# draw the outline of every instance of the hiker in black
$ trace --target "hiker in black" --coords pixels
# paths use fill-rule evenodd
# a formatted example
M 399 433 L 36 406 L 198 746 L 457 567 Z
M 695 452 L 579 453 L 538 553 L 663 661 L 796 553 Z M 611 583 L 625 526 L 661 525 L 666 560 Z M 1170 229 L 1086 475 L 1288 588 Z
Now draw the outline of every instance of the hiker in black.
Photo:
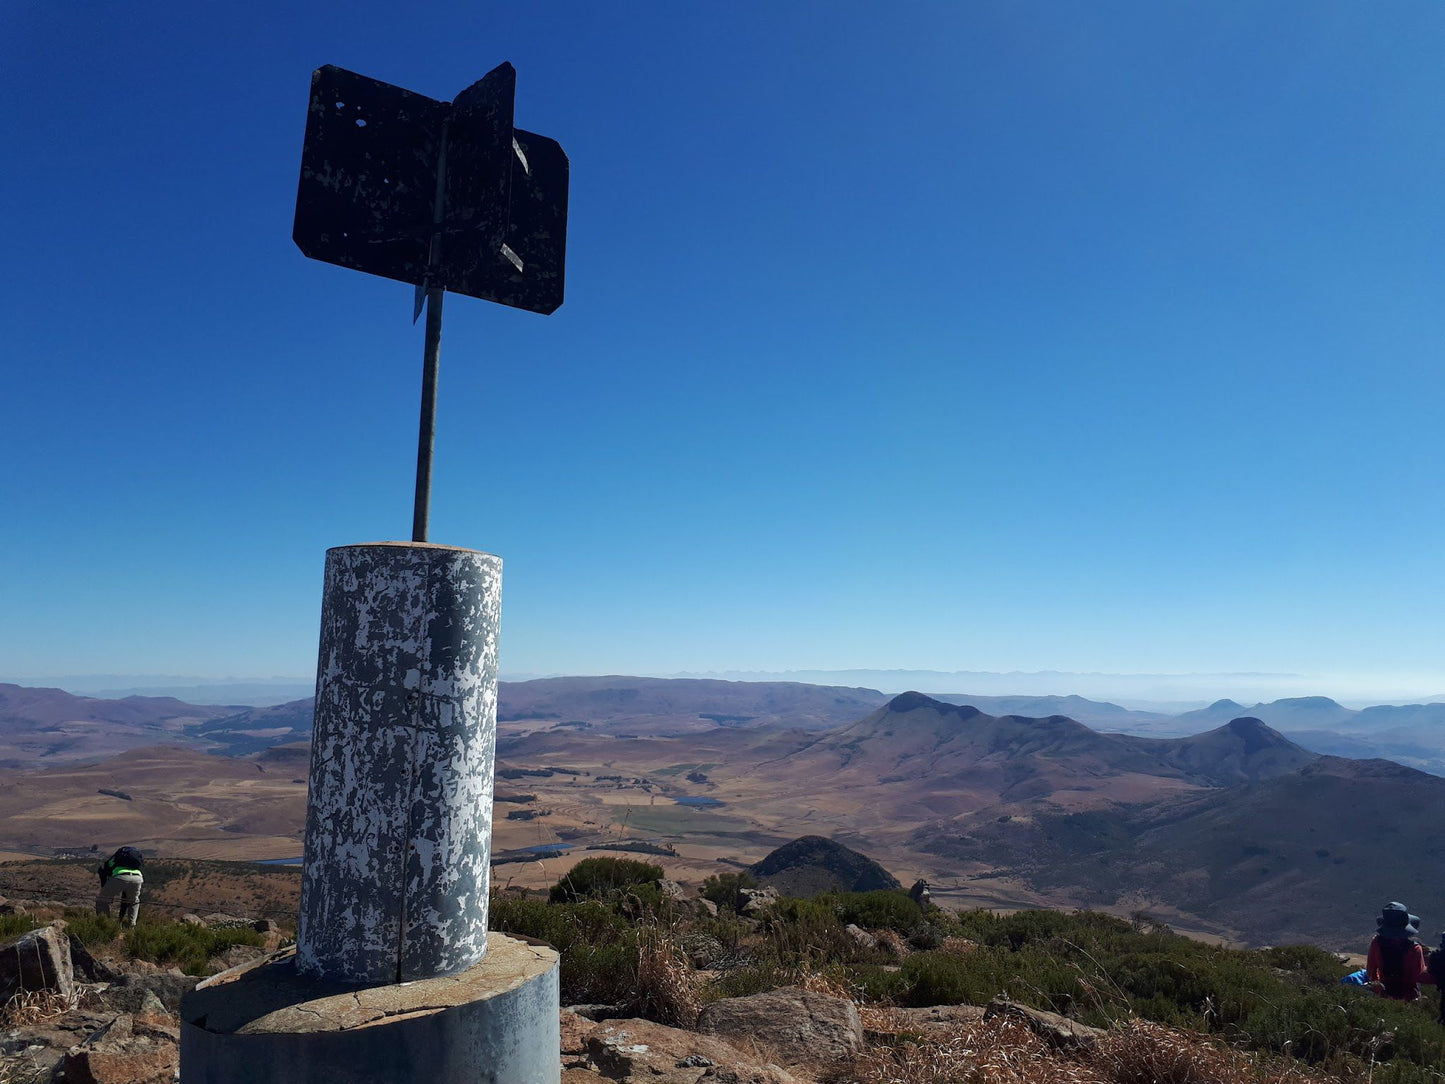
M 143 881 L 143 857 L 138 849 L 132 846 L 122 846 L 97 871 L 101 885 L 95 904 L 96 914 L 110 915 L 110 901 L 119 893 L 121 901 L 121 921 L 124 926 L 134 927 L 138 918 L 140 894 Z
M 1418 999 L 1420 982 L 1434 983 L 1436 978 L 1427 970 L 1423 947 L 1418 943 L 1419 918 L 1409 913 L 1405 905 L 1392 901 L 1384 907 L 1377 923 L 1377 933 L 1370 943 L 1367 959 L 1366 972 L 1372 988 L 1382 996 L 1398 1000 L 1414 1001 Z

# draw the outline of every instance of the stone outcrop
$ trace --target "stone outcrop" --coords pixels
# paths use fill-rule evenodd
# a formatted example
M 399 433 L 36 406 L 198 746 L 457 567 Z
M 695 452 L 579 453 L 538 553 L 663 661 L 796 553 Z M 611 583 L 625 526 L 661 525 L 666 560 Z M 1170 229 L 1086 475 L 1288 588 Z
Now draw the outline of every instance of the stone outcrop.
M 1010 1017 L 1022 1021 L 1037 1035 L 1057 1050 L 1072 1051 L 1093 1049 L 1104 1032 L 1055 1013 L 1036 1009 L 1002 998 L 996 998 L 987 1005 L 984 1011 L 984 1020 L 1000 1016 Z
M 719 1038 L 664 1026 L 640 1018 L 599 1023 L 585 1036 L 583 1057 L 564 1060 L 564 1080 L 569 1084 L 601 1079 L 652 1084 L 808 1084 L 779 1066 L 750 1055 Z
M 198 977 L 185 975 L 178 970 L 172 969 L 125 974 L 116 985 L 120 987 L 138 987 L 154 994 L 164 1006 L 167 1012 L 174 1014 L 178 1012 L 181 1000 L 200 981 Z
M 894 1008 L 887 1010 L 887 1027 L 871 1023 L 865 1024 L 865 1041 L 892 1043 L 900 1033 L 916 1035 L 928 1041 L 946 1042 L 966 1028 L 981 1022 L 985 1013 L 985 1007 L 970 1005 L 940 1005 L 942 1006 Z
M 761 914 L 764 909 L 773 904 L 780 898 L 777 890 L 771 887 L 745 888 L 739 890 L 737 910 L 738 914 L 747 917 L 754 918 Z
M 69 943 L 73 977 L 76 982 L 98 983 L 103 982 L 113 982 L 121 978 L 122 973 L 107 963 L 95 959 L 78 937 L 68 933 L 67 938 Z
M 757 1043 L 775 1052 L 787 1063 L 834 1061 L 856 1054 L 862 1044 L 863 1030 L 856 1007 L 849 1001 L 795 987 L 745 997 L 730 998 L 708 1004 L 699 1017 L 698 1030 L 704 1033 Z
M 74 996 L 74 981 L 69 939 L 62 929 L 50 925 L 19 935 L 0 946 L 0 1005 L 18 994 L 47 991 L 68 999 Z

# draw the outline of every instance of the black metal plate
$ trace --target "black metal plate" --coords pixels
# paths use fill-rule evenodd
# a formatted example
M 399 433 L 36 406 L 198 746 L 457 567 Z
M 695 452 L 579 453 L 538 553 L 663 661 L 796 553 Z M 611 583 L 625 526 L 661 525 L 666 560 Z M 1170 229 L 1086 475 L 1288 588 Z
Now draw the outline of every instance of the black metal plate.
M 458 95 L 452 106 L 448 132 L 445 189 L 444 229 L 441 237 L 442 283 L 447 289 L 469 294 L 464 284 L 484 277 L 505 240 L 511 177 L 515 71 L 511 64 L 503 63 Z
M 436 186 L 436 168 L 442 124 L 451 107 L 447 104 L 329 64 L 314 71 L 292 239 L 306 256 L 409 283 L 420 283 L 426 274 Z
M 555 311 L 563 301 L 569 162 L 556 140 L 512 128 L 516 70 L 504 62 L 447 104 L 332 65 L 314 71 L 293 234 L 294 240 L 306 256 L 416 285 L 428 281 L 454 292 L 545 314 Z M 443 212 L 439 230 L 434 227 L 437 171 L 444 131 L 447 145 Z M 437 265 L 429 267 L 433 232 L 439 237 Z
M 514 137 L 521 155 L 512 154 L 509 221 L 505 233 L 505 243 L 522 264 L 521 270 L 501 252 L 478 264 L 473 274 L 448 279 L 448 288 L 475 297 L 548 315 L 563 304 L 570 162 L 558 142 L 549 138 L 515 128 Z

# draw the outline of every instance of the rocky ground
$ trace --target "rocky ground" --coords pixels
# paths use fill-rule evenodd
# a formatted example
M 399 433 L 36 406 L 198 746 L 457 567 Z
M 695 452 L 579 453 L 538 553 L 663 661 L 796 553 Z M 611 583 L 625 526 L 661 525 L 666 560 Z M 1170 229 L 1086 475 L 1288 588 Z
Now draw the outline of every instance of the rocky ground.
M 178 1069 L 179 1001 L 199 981 L 197 977 L 144 961 L 88 951 L 67 929 L 66 920 L 52 917 L 57 907 L 44 901 L 3 901 L 0 911 L 29 913 L 46 924 L 0 943 L 0 1083 L 19 1084 L 60 1081 L 70 1084 L 156 1084 L 174 1080 Z M 208 962 L 214 971 L 236 966 L 278 947 L 282 934 L 270 920 L 252 920 L 217 913 L 206 917 L 188 916 L 188 922 L 198 925 L 250 925 L 263 934 L 261 947 L 238 945 Z
M 984 1006 L 961 1005 L 915 1008 L 860 1006 L 820 976 L 804 976 L 803 985 L 701 1004 L 675 1000 L 661 1015 L 671 1023 L 634 1016 L 638 1006 L 584 1005 L 561 1009 L 560 1073 L 563 1084 L 609 1081 L 655 1084 L 984 1084 L 1142 1084 L 1225 1084 L 1322 1079 L 1299 1068 L 1267 1065 L 1198 1035 L 1136 1021 L 1105 1031 L 997 998 Z M 0 913 L 22 911 L 46 924 L 0 943 L 0 1084 L 169 1084 L 177 1079 L 180 1001 L 199 979 L 141 961 L 86 950 L 47 901 L 0 901 Z M 284 936 L 269 919 L 254 920 L 262 945 L 238 945 L 208 962 L 210 971 L 220 971 L 277 951 Z M 252 920 L 220 914 L 187 917 L 187 924 L 243 924 Z

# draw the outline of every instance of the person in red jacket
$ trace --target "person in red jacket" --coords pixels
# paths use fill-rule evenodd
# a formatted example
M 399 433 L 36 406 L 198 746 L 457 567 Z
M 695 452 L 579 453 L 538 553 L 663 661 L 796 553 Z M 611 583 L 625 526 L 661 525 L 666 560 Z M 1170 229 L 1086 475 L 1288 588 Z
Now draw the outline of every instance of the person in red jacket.
M 1403 904 L 1392 902 L 1385 905 L 1377 922 L 1377 933 L 1369 945 L 1366 968 L 1366 975 L 1373 989 L 1382 996 L 1397 1000 L 1414 1001 L 1420 997 L 1419 983 L 1432 983 L 1436 981 L 1427 969 L 1424 948 L 1416 939 L 1419 933 L 1419 918 L 1411 914 Z

